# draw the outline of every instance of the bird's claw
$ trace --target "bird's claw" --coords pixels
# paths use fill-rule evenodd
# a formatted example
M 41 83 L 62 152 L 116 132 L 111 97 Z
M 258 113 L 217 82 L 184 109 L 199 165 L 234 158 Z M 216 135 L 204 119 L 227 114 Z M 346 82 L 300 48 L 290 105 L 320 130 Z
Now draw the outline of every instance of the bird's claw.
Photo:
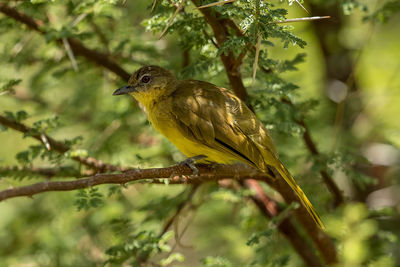
M 207 158 L 207 156 L 202 155 L 198 155 L 196 156 L 187 158 L 187 159 L 179 163 L 179 165 L 185 165 L 189 167 L 192 170 L 193 174 L 197 176 L 199 173 L 199 171 L 194 164 L 195 164 L 196 161 L 201 160 Z

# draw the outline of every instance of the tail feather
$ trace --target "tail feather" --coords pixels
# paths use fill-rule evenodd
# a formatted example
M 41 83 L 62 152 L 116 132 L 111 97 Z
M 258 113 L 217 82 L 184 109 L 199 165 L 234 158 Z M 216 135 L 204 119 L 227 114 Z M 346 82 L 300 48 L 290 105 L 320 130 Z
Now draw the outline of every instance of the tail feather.
M 323 223 L 314 208 L 309 200 L 305 194 L 297 184 L 296 182 L 289 172 L 284 166 L 281 162 L 277 163 L 279 164 L 276 168 L 279 173 L 285 180 L 292 189 L 297 195 L 301 202 L 315 222 L 321 229 L 325 229 L 325 227 Z

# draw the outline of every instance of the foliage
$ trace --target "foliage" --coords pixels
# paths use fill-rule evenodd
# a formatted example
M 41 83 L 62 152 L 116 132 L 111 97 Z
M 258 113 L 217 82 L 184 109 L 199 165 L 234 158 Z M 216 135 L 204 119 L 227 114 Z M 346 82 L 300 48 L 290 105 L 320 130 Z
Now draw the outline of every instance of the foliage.
M 379 254 L 378 251 L 382 249 L 382 245 L 387 242 L 395 243 L 397 241 L 397 237 L 389 233 L 390 237 L 386 236 L 387 232 L 382 229 L 380 229 L 377 221 L 371 218 L 368 210 L 364 204 L 360 203 L 356 203 L 348 205 L 342 209 L 342 214 L 336 217 L 332 216 L 327 219 L 328 230 L 334 238 L 338 240 L 341 253 L 341 262 L 346 266 L 379 266 L 379 264 L 383 264 L 386 266 L 395 266 L 393 258 L 384 254 Z M 374 242 L 368 242 L 372 238 Z
M 221 58 L 232 55 L 235 60 L 241 59 L 238 69 L 250 96 L 247 100 L 273 136 L 282 161 L 288 166 L 327 224 L 327 231 L 339 249 L 339 266 L 399 266 L 398 197 L 382 195 L 381 190 L 396 190 L 399 175 L 398 160 L 399 129 L 397 119 L 400 82 L 395 74 L 400 37 L 392 32 L 398 22 L 399 1 L 389 0 L 376 5 L 355 0 L 301 1 L 315 15 L 341 14 L 330 21 L 314 21 L 326 26 L 326 36 L 308 24 L 282 24 L 285 19 L 305 15 L 295 1 L 240 1 L 210 8 L 225 25 L 228 38 L 219 44 L 212 27 L 193 3 L 206 4 L 216 1 L 183 1 L 183 9 L 172 18 L 181 1 L 165 0 L 152 1 L 94 0 L 46 1 L 45 0 L 0 2 L 33 18 L 38 24 L 40 33 L 8 15 L 0 12 L 0 115 L 8 120 L 28 126 L 31 130 L 21 135 L 11 127 L 0 124 L 0 171 L 1 191 L 38 182 L 76 180 L 89 173 L 95 175 L 98 170 L 87 167 L 75 158 L 93 159 L 112 164 L 137 168 L 166 167 L 184 159 L 171 144 L 152 129 L 138 106 L 128 97 L 112 98 L 112 91 L 126 83 L 117 74 L 71 49 L 74 41 L 99 54 L 100 62 L 111 60 L 130 72 L 145 64 L 155 64 L 168 68 L 179 77 L 209 81 L 223 87 L 231 87 Z M 296 212 L 298 203 L 279 203 L 283 199 L 266 186 L 262 188 L 273 200 L 277 200 L 280 214 L 268 221 L 251 201 L 256 192 L 244 189 L 233 179 L 228 182 L 202 184 L 197 190 L 185 185 L 156 185 L 136 183 L 129 185 L 97 186 L 70 192 L 46 193 L 30 199 L 0 201 L 0 239 L 0 256 L 3 265 L 73 266 L 303 266 L 302 259 L 279 230 L 281 222 Z M 346 203 L 341 207 L 333 207 L 333 198 L 320 175 L 322 171 L 328 173 L 346 194 Z M 368 25 L 383 22 L 375 32 L 375 46 L 357 47 L 349 46 L 350 41 L 364 40 L 365 33 L 361 21 Z M 341 103 L 332 102 L 325 92 L 338 90 L 331 83 L 339 79 L 346 87 L 348 97 Z M 46 136 L 52 137 L 66 147 L 67 151 L 60 152 L 47 145 Z M 374 150 L 367 154 L 373 143 L 385 143 L 397 152 Z M 256 78 L 253 85 L 252 77 L 259 35 L 262 39 L 259 52 Z M 378 93 L 391 97 L 393 102 L 380 102 L 384 96 L 374 97 Z M 345 80 L 331 75 L 348 70 Z M 311 242 L 306 232 L 301 232 L 305 246 Z M 378 155 L 385 161 L 377 164 L 370 155 Z M 367 65 L 369 55 L 380 62 Z M 383 210 L 379 205 L 384 202 L 390 206 Z M 165 224 L 175 217 L 167 230 Z M 394 118 L 391 123 L 383 123 L 389 118 Z M 374 112 L 383 107 L 385 113 Z M 232 20 L 237 28 L 229 24 Z
M 103 197 L 103 196 L 99 191 L 98 193 L 98 188 L 95 188 L 91 187 L 93 188 L 79 190 L 77 194 L 76 195 L 76 199 L 75 204 L 77 207 L 78 211 L 82 210 L 83 209 L 87 211 L 90 208 L 96 208 L 104 204 Z

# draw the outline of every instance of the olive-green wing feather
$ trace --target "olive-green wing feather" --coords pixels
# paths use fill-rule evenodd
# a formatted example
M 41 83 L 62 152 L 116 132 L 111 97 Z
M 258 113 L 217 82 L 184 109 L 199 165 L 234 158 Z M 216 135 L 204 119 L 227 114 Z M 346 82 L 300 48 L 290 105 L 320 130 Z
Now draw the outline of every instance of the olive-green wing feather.
M 172 113 L 180 122 L 179 124 L 184 132 L 192 131 L 191 135 L 198 142 L 205 144 L 214 149 L 228 153 L 235 158 L 248 163 L 260 169 L 265 169 L 265 162 L 263 156 L 258 147 L 252 139 L 259 139 L 263 141 L 259 130 L 260 126 L 266 132 L 262 125 L 252 112 L 247 108 L 243 102 L 227 90 L 205 82 L 188 80 L 190 81 L 181 81 L 177 89 L 172 97 Z M 272 141 L 267 133 L 267 137 L 272 145 Z M 273 157 L 277 154 L 273 151 Z
M 206 82 L 196 81 L 181 81 L 172 97 L 172 112 L 178 122 L 178 127 L 181 127 L 181 131 L 187 132 L 190 137 L 195 141 L 217 150 L 222 151 L 263 171 L 267 171 L 268 165 L 272 166 L 276 169 L 298 196 L 304 206 L 318 225 L 324 229 L 322 222 L 307 197 L 287 170 L 279 160 L 272 139 L 265 128 L 250 109 L 242 101 L 229 91 Z

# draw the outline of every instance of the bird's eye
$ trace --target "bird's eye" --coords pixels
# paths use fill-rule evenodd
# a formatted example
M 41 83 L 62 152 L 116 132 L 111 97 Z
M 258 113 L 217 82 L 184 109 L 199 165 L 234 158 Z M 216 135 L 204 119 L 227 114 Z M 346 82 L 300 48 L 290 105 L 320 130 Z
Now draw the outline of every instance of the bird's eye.
M 150 80 L 150 76 L 146 75 L 147 76 L 143 76 L 141 79 L 141 82 L 146 83 L 148 83 Z

